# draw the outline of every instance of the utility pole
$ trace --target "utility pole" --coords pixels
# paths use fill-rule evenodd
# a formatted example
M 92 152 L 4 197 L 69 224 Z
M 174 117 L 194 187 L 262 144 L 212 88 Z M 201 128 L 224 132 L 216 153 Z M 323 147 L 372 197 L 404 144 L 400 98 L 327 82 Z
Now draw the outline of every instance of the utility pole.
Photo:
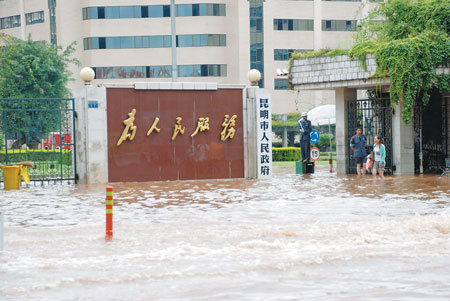
M 177 80 L 177 67 L 176 46 L 176 36 L 175 15 L 175 0 L 171 0 L 170 8 L 171 22 L 171 39 L 172 43 L 171 47 L 172 53 L 172 82 L 176 82 Z

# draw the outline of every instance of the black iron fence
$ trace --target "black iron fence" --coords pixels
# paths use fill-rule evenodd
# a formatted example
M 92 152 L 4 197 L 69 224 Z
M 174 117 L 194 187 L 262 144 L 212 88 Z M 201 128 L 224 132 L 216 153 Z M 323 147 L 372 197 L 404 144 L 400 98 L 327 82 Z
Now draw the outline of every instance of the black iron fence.
M 347 105 L 348 113 L 348 135 L 347 139 L 348 151 L 350 155 L 348 170 L 349 174 L 356 174 L 356 163 L 350 145 L 350 138 L 355 135 L 357 127 L 362 127 L 364 133 L 367 137 L 367 145 L 366 149 L 369 154 L 372 151 L 375 135 L 380 135 L 384 140 L 386 151 L 386 159 L 385 174 L 392 174 L 393 170 L 392 135 L 392 111 L 389 98 L 372 98 L 370 99 L 361 99 L 348 101 Z
M 35 168 L 27 170 L 31 181 L 45 183 L 43 182 L 54 183 L 59 182 L 76 183 L 75 130 L 74 99 L 70 98 L 40 99 L 0 99 L 0 164 L 9 165 L 29 160 L 35 164 Z M 0 168 L 0 176 L 3 181 L 3 173 Z

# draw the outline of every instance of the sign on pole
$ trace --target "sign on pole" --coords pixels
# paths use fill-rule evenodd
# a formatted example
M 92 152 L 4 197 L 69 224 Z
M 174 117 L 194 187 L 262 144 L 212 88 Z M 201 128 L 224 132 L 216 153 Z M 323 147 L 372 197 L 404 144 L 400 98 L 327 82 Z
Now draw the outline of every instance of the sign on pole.
M 310 157 L 313 161 L 317 161 L 320 157 L 320 150 L 316 147 L 312 148 L 311 147 L 310 153 Z
M 256 89 L 256 99 L 257 127 L 257 143 L 258 151 L 257 149 L 258 163 L 258 178 L 270 178 L 272 175 L 272 143 L 271 138 L 272 134 L 271 111 L 271 98 L 269 93 L 264 89 Z
M 316 130 L 312 130 L 310 134 L 310 142 L 313 143 L 317 143 L 319 141 L 320 135 L 318 131 Z

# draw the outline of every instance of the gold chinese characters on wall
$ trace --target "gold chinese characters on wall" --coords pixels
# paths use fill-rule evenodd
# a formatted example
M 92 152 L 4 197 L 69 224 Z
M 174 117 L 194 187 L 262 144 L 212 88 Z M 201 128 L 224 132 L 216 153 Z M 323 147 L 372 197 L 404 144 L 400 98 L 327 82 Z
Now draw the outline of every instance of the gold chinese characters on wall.
M 119 146 L 127 139 L 131 141 L 133 140 L 136 134 L 137 130 L 137 126 L 134 125 L 136 109 L 131 109 L 133 110 L 128 114 L 128 118 L 122 121 L 125 127 L 116 145 Z M 228 139 L 233 139 L 236 132 L 235 128 L 236 124 L 237 115 L 231 115 L 225 114 L 223 123 L 221 124 L 222 130 L 220 134 L 220 140 L 225 141 Z M 202 132 L 209 131 L 210 129 L 210 117 L 199 117 L 197 121 L 196 127 L 194 131 L 190 136 L 193 137 Z M 172 135 L 171 140 L 174 141 L 179 134 L 184 136 L 185 128 L 182 124 L 182 117 L 176 117 Z M 158 128 L 158 124 L 161 118 L 156 117 L 147 132 L 147 136 L 151 136 L 150 135 L 155 132 L 160 134 L 161 128 Z

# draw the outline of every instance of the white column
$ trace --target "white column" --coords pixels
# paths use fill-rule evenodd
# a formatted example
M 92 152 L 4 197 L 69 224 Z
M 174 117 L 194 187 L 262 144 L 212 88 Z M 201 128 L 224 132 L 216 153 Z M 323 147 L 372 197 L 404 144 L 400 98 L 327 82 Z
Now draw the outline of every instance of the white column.
M 395 175 L 414 175 L 414 137 L 413 120 L 407 126 L 402 119 L 401 114 L 402 108 L 397 104 L 394 109 L 394 113 L 392 116 L 392 144 L 393 160 L 393 164 L 396 168 Z
M 21 29 L 21 39 L 24 40 L 26 39 L 25 32 L 26 21 L 25 17 L 24 0 L 20 0 L 20 11 Z
M 244 174 L 245 178 L 257 178 L 257 172 L 258 162 L 256 161 L 257 157 L 257 133 L 256 122 L 257 118 L 256 113 L 256 91 L 259 87 L 248 87 L 246 90 L 246 98 L 244 104 L 244 169 Z
M 347 138 L 347 101 L 353 99 L 357 98 L 357 89 L 341 88 L 335 89 L 336 118 L 336 171 L 338 175 L 344 175 L 348 173 L 347 167 L 349 159 L 348 146 L 349 142 Z
M 76 123 L 76 147 L 77 173 L 79 178 L 78 182 L 83 184 L 98 183 L 108 183 L 108 156 L 107 133 L 106 94 L 106 87 L 100 87 L 86 86 L 74 89 L 73 94 L 75 98 L 75 109 L 77 114 Z M 88 106 L 91 102 L 91 107 Z
M 314 0 L 314 50 L 318 50 L 322 48 L 322 0 Z

